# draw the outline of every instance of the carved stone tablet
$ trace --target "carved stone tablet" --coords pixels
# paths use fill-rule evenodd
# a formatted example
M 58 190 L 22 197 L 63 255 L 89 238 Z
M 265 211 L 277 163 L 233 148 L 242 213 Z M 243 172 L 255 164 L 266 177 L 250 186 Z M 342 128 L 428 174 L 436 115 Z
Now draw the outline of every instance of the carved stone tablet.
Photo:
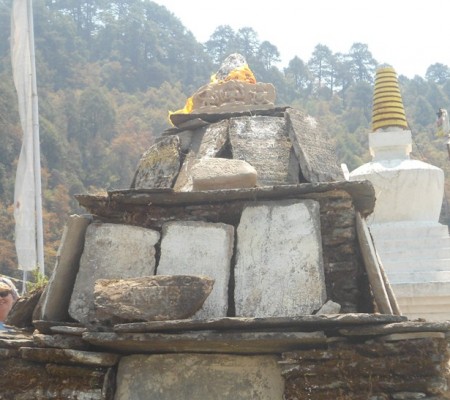
M 236 315 L 244 317 L 265 317 L 294 316 L 311 313 L 321 307 L 326 299 L 322 254 L 319 211 L 319 203 L 312 200 L 287 200 L 276 202 L 259 202 L 244 209 L 237 231 L 237 249 L 235 273 L 235 301 Z
M 281 117 L 257 116 L 252 117 L 245 117 L 231 118 L 229 132 L 233 158 L 246 161 L 256 169 L 258 176 L 258 186 L 267 186 L 294 183 L 298 183 L 298 176 L 292 176 L 289 169 L 290 162 L 290 152 L 292 145 L 287 135 L 285 119 Z
M 286 109 L 286 116 L 288 123 L 289 136 L 300 164 L 302 173 L 306 180 L 311 183 L 337 181 L 341 181 L 345 179 L 342 171 L 338 163 L 335 149 L 323 130 L 314 118 L 299 111 L 294 109 Z
M 80 260 L 80 265 L 69 306 L 69 313 L 71 317 L 85 324 L 95 321 L 94 284 L 97 279 L 128 278 L 153 275 L 155 271 L 155 247 L 160 237 L 159 232 L 140 227 L 106 223 L 94 223 L 87 226 L 84 250 Z
M 251 83 L 235 80 L 231 80 L 225 82 L 208 84 L 200 88 L 192 97 L 194 113 L 234 111 L 245 110 L 251 108 L 273 108 L 276 96 L 275 87 L 269 83 Z
M 200 310 L 192 318 L 200 319 L 222 317 L 227 316 L 228 304 L 228 286 L 230 274 L 230 264 L 233 251 L 234 239 L 234 230 L 233 226 L 221 223 L 212 223 L 188 221 L 181 221 L 167 223 L 163 225 L 161 245 L 161 255 L 157 270 L 157 275 L 184 275 L 188 274 L 209 276 L 215 280 L 214 288 Z

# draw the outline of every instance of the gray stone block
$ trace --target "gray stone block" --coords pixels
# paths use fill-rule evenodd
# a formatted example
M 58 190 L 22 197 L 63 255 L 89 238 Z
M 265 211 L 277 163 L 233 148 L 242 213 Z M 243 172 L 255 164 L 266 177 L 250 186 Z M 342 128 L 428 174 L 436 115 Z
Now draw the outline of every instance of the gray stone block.
M 291 145 L 286 128 L 286 123 L 285 119 L 281 117 L 258 116 L 252 117 L 244 117 L 230 118 L 229 132 L 233 158 L 246 161 L 256 169 L 258 176 L 258 186 L 265 186 L 285 184 L 298 182 L 298 176 L 293 176 L 292 172 L 289 170 Z
M 237 249 L 235 273 L 235 299 L 236 315 L 246 317 L 274 317 L 310 314 L 321 307 L 326 299 L 326 294 L 322 255 L 319 208 L 319 203 L 312 200 L 286 200 L 277 202 L 263 202 L 246 207 L 243 211 L 237 231 Z
M 169 223 L 163 225 L 161 245 L 161 255 L 157 271 L 157 275 L 204 275 L 215 279 L 214 288 L 202 307 L 193 317 L 200 319 L 223 317 L 227 315 L 228 305 L 228 286 L 230 274 L 230 261 L 233 253 L 234 239 L 234 230 L 233 226 L 221 223 L 211 223 L 186 221 Z
M 296 154 L 299 161 L 302 173 L 306 180 L 312 183 L 321 182 L 340 181 L 345 180 L 343 172 L 338 163 L 336 150 L 330 138 L 327 137 L 326 133 L 316 120 L 311 116 L 305 114 L 298 110 L 292 109 L 286 109 L 289 136 Z
M 229 400 L 247 400 L 251 399 L 266 400 L 283 399 L 284 384 L 278 364 L 278 358 L 274 356 L 245 356 L 200 354 L 162 354 L 160 355 L 136 355 L 123 357 L 119 364 L 115 400 L 208 400 L 212 399 Z
M 84 251 L 81 257 L 79 270 L 74 287 L 70 302 L 69 311 L 70 316 L 78 321 L 86 324 L 95 320 L 94 287 L 96 279 L 130 278 L 154 275 L 155 271 L 155 245 L 159 240 L 160 236 L 159 232 L 135 226 L 96 223 L 90 225 L 86 232 Z
M 132 189 L 172 188 L 174 181 L 178 175 L 181 164 L 180 149 L 180 140 L 178 136 L 169 136 L 160 141 L 152 146 L 143 154 L 141 158 L 131 186 Z

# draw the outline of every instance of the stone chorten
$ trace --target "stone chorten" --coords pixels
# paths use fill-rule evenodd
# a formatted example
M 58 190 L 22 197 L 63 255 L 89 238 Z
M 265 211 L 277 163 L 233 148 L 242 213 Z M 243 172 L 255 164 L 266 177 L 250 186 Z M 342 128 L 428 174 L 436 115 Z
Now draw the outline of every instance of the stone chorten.
M 374 186 L 376 197 L 375 211 L 367 220 L 379 256 L 392 285 L 402 312 L 409 317 L 421 317 L 430 320 L 450 320 L 450 239 L 447 227 L 438 222 L 442 203 L 444 188 L 444 174 L 441 169 L 418 160 L 409 159 L 412 146 L 411 132 L 408 128 L 396 73 L 392 66 L 377 69 L 373 101 L 372 131 L 369 135 L 369 144 L 372 161 L 361 166 L 350 173 L 350 181 L 368 179 Z

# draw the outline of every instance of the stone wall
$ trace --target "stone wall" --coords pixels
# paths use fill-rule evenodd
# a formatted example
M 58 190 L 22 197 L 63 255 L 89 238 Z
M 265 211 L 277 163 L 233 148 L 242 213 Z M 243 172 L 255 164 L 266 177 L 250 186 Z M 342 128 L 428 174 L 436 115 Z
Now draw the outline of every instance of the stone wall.
M 79 337 L 70 335 L 43 335 L 37 332 L 33 337 L 30 332 L 12 331 L 8 333 L 0 332 L 0 392 L 0 399 L 5 400 L 87 399 L 94 400 L 100 400 L 113 399 L 115 388 L 115 366 L 120 359 L 119 355 L 103 352 L 88 351 L 89 345 Z
M 355 213 L 367 214 L 374 204 L 369 185 L 348 182 L 342 183 L 310 185 L 306 184 L 266 189 L 220 191 L 199 193 L 145 192 L 119 192 L 101 196 L 86 196 L 77 198 L 93 215 L 89 218 L 76 216 L 70 219 L 66 239 L 78 252 L 70 251 L 62 244 L 59 261 L 50 285 L 59 288 L 58 292 L 47 290 L 35 311 L 33 326 L 24 330 L 13 329 L 0 335 L 1 386 L 0 399 L 41 399 L 144 400 L 150 397 L 161 400 L 216 399 L 300 399 L 377 400 L 450 399 L 448 388 L 448 366 L 449 354 L 446 336 L 450 330 L 450 323 L 433 323 L 409 321 L 404 316 L 375 314 L 355 232 Z M 309 236 L 315 236 L 321 258 L 314 263 L 322 265 L 327 295 L 320 301 L 333 300 L 342 306 L 341 314 L 311 314 L 309 310 L 300 315 L 290 314 L 288 307 L 265 316 L 234 316 L 239 312 L 233 296 L 223 296 L 216 302 L 227 301 L 228 316 L 221 315 L 206 319 L 194 319 L 98 324 L 75 323 L 67 317 L 68 300 L 62 298 L 73 294 L 75 275 L 66 273 L 77 267 L 83 245 L 79 243 L 85 231 L 89 237 L 97 228 L 109 230 L 107 237 L 93 235 L 101 241 L 97 244 L 118 253 L 117 259 L 129 269 L 138 262 L 140 254 L 147 254 L 150 269 L 161 267 L 167 273 L 179 273 L 172 268 L 190 269 L 192 261 L 184 264 L 182 255 L 191 250 L 176 244 L 197 237 L 211 244 L 211 248 L 195 246 L 195 251 L 207 256 L 218 241 L 222 250 L 229 249 L 214 262 L 226 261 L 219 270 L 230 272 L 230 292 L 235 294 L 240 289 L 235 286 L 240 260 L 236 236 L 242 235 L 243 220 L 262 229 L 267 229 L 242 213 L 263 211 L 274 225 L 296 235 L 304 233 L 291 243 L 276 229 L 267 233 L 274 247 L 279 243 L 289 248 L 307 246 Z M 133 263 L 128 266 L 115 232 L 142 232 L 149 247 L 133 247 Z M 101 276 L 98 271 L 89 275 L 88 268 L 108 268 L 116 259 L 110 253 L 107 264 L 96 260 L 96 252 L 88 246 L 96 241 L 84 245 L 84 285 Z M 274 256 L 265 255 L 267 244 L 260 243 L 259 264 L 272 263 Z M 209 264 L 195 266 L 201 274 Z M 276 275 L 262 272 L 268 281 Z M 257 233 L 250 233 L 254 238 L 259 244 Z
M 243 210 L 247 207 L 270 199 L 275 204 L 285 199 L 312 200 L 317 201 L 320 224 L 321 255 L 325 277 L 326 289 L 326 298 L 340 304 L 342 312 L 371 312 L 374 308 L 356 235 L 355 222 L 355 213 L 366 209 L 356 200 L 351 190 L 346 187 L 347 183 L 338 184 L 294 185 L 281 189 L 274 188 L 268 193 L 263 190 L 255 189 L 224 191 L 212 191 L 200 198 L 201 193 L 165 193 L 154 194 L 145 192 L 137 194 L 130 192 L 117 193 L 106 199 L 92 196 L 77 196 L 80 203 L 94 215 L 96 220 L 118 224 L 134 225 L 160 231 L 165 223 L 176 221 L 200 221 L 210 223 L 221 223 L 238 228 Z M 234 304 L 229 304 L 229 317 L 234 315 Z M 234 265 L 231 269 L 232 280 L 234 277 Z M 361 183 L 351 183 L 357 185 L 364 185 Z M 176 200 L 180 198 L 189 200 Z
M 376 339 L 372 338 L 355 342 L 341 341 L 331 344 L 325 349 L 315 349 L 308 351 L 283 353 L 281 363 L 283 367 L 282 374 L 285 379 L 285 400 L 304 399 L 326 400 L 333 399 L 347 400 L 428 399 L 448 399 L 448 359 L 447 342 L 443 334 L 433 333 L 419 335 L 409 335 L 395 334 Z
M 114 330 L 92 331 L 82 327 L 60 326 L 35 322 L 36 332 L 12 330 L 7 333 L 0 332 L 0 400 L 56 399 L 73 400 L 143 400 L 152 399 L 165 400 L 230 399 L 292 400 L 297 399 L 322 400 L 439 400 L 450 399 L 448 363 L 449 359 L 448 338 L 450 323 L 434 323 L 407 321 L 405 317 L 369 314 L 344 314 L 340 315 L 305 316 L 300 318 L 277 318 L 261 319 L 237 318 L 195 323 L 191 320 L 117 325 Z

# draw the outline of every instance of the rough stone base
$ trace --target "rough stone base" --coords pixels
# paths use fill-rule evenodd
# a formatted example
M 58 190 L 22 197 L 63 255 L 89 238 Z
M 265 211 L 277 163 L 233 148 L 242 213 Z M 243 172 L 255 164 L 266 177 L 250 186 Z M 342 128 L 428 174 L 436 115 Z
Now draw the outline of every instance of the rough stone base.
M 447 366 L 448 360 L 447 344 L 445 338 L 436 338 L 436 333 L 409 335 L 418 339 L 406 340 L 406 335 L 402 341 L 400 336 L 388 335 L 375 340 L 371 338 L 359 343 L 338 342 L 326 349 L 285 353 L 281 362 L 286 383 L 286 389 L 283 399 L 290 400 L 304 399 L 319 400 L 341 399 L 346 400 L 370 400 L 413 399 L 438 400 L 449 399 Z
M 60 365 L 51 363 L 43 364 L 14 358 L 1 359 L 0 376 L 1 385 L 0 392 L 0 400 L 45 400 L 52 399 L 77 400 L 81 399 L 100 400 L 112 400 L 113 382 L 107 381 L 114 376 L 107 372 L 112 369 L 95 367 Z

